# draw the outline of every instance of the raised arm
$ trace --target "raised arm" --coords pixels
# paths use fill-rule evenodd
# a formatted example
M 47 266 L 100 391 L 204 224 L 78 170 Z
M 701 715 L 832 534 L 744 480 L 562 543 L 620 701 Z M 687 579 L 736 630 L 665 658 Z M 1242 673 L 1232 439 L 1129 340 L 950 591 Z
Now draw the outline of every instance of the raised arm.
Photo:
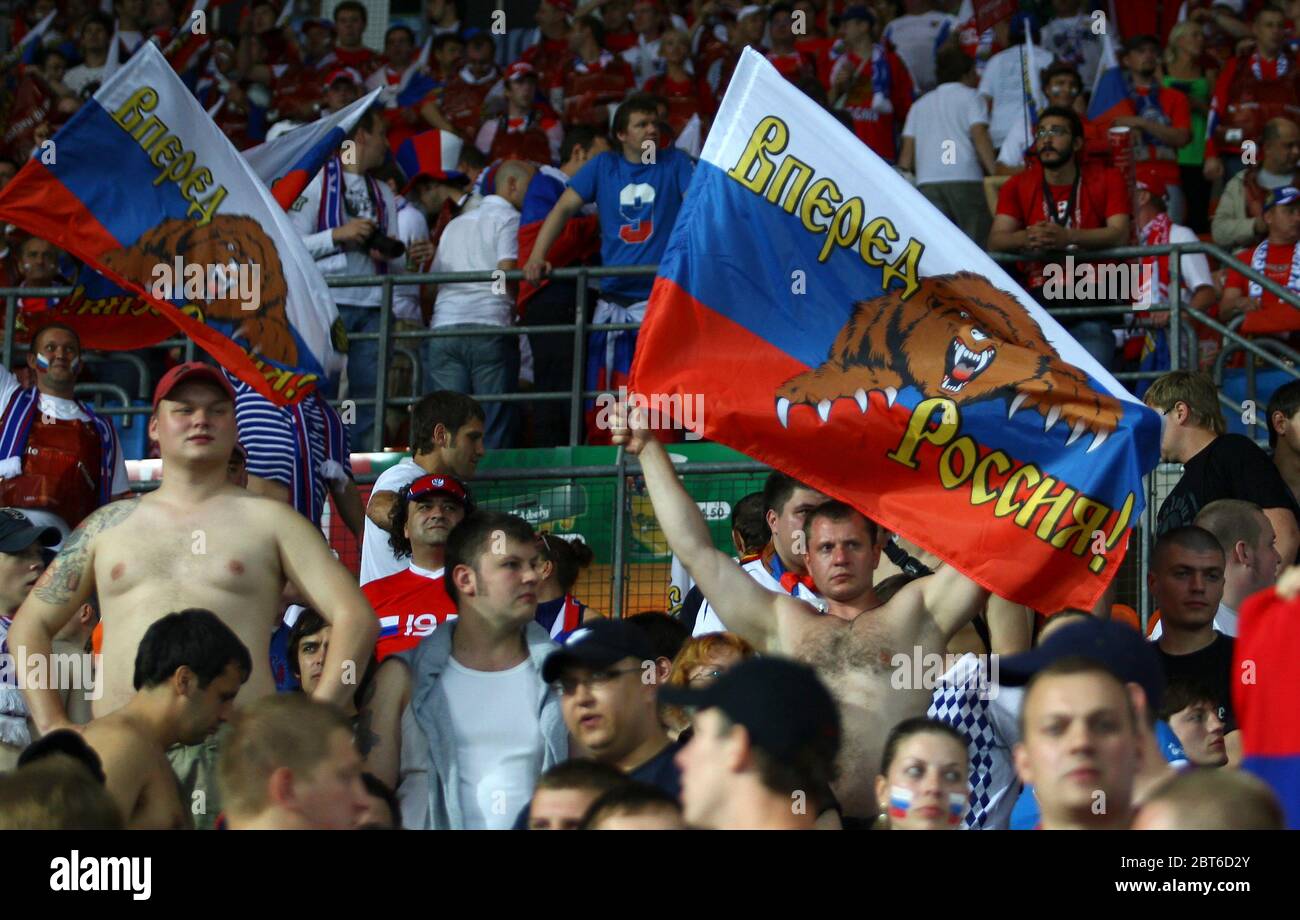
M 334 500 L 336 509 L 350 532 L 360 541 L 363 537 L 365 514 L 358 489 L 354 480 L 350 476 L 342 480 L 333 480 L 329 482 L 329 488 Z
M 31 719 L 41 734 L 62 728 L 73 728 L 60 693 L 49 681 L 53 637 L 72 619 L 94 590 L 93 542 L 96 535 L 114 527 L 138 508 L 137 498 L 109 503 L 94 511 L 68 537 L 59 553 L 43 573 L 15 615 L 8 638 L 9 650 L 14 658 Z M 28 678 L 28 662 L 38 664 L 39 670 Z
M 638 456 L 657 520 L 673 553 L 681 560 L 705 597 L 730 631 L 744 638 L 761 651 L 771 649 L 777 637 L 779 595 L 762 588 L 729 557 L 714 546 L 705 518 L 680 481 L 664 448 L 647 430 L 638 430 L 635 421 L 632 428 L 614 427 L 612 434 L 613 444 L 623 444 L 630 455 Z
M 559 236 L 570 218 L 577 214 L 584 204 L 582 197 L 571 188 L 566 188 L 547 216 L 539 231 L 527 262 L 523 267 L 525 278 L 533 285 L 550 269 L 546 257 L 551 247 Z
M 931 575 L 917 580 L 902 590 L 919 592 L 924 612 L 940 630 L 946 642 L 971 621 L 984 606 L 990 595 L 988 591 L 949 565 L 942 565 Z
M 397 493 L 390 491 L 378 491 L 371 494 L 365 513 L 369 520 L 384 531 L 390 531 L 392 512 L 397 499 Z
M 313 695 L 318 699 L 349 709 L 358 685 L 372 656 L 379 629 L 378 620 L 352 574 L 332 555 L 321 533 L 306 519 L 290 508 L 273 505 L 275 515 L 277 540 L 282 566 L 288 580 L 308 602 L 333 627 L 320 684 Z

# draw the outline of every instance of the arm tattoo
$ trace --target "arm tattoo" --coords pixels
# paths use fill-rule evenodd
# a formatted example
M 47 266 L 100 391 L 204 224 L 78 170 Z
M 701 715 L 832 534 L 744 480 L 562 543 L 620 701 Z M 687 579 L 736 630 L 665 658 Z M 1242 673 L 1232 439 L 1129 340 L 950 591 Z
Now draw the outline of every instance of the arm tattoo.
M 96 535 L 117 525 L 136 510 L 139 500 L 131 499 L 113 502 L 98 509 L 85 519 L 67 539 L 59 553 L 42 574 L 33 589 L 33 593 L 43 602 L 57 606 L 65 604 L 76 592 L 82 579 L 86 575 L 90 560 L 90 543 Z

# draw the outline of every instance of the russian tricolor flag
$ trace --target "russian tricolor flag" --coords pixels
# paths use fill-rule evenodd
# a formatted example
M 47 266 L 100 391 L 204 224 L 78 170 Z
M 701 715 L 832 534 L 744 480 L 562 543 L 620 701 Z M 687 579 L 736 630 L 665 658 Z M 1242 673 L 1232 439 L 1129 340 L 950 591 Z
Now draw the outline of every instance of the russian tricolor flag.
M 380 631 L 379 638 L 386 638 L 398 635 L 400 626 L 400 616 L 396 615 L 388 615 L 379 618 L 380 626 Z
M 1300 830 L 1300 665 L 1300 599 L 1282 600 L 1273 588 L 1248 598 L 1241 607 L 1234 654 L 1233 709 L 1242 734 L 1243 768 L 1257 775 L 1271 786 L 1281 802 L 1289 829 Z
M 1086 117 L 1091 121 L 1099 118 L 1128 97 L 1128 90 L 1121 66 L 1109 33 L 1102 33 L 1102 51 Z
M 254 171 L 271 190 L 276 201 L 286 210 L 290 207 L 330 157 L 335 153 L 364 113 L 378 98 L 381 90 L 374 90 L 341 110 L 288 132 L 273 140 L 244 151 L 242 155 Z
M 319 379 L 341 368 L 331 334 L 339 319 L 326 285 L 286 215 L 250 167 L 205 113 L 154 45 L 146 42 L 55 135 L 52 156 L 30 159 L 0 194 L 0 220 L 8 221 L 65 249 L 148 303 L 232 371 L 278 405 L 294 403 L 313 390 Z M 227 288 L 217 288 L 187 312 L 155 293 L 161 269 L 178 259 L 209 271 L 223 266 L 256 281 L 256 300 L 237 299 Z
M 1161 422 L 1092 358 L 994 262 L 890 167 L 749 48 L 735 72 L 658 271 L 632 369 L 631 388 L 653 406 L 703 405 L 703 433 L 862 510 L 885 527 L 926 548 L 994 593 L 1045 612 L 1092 607 L 1118 568 L 1144 504 L 1142 478 L 1157 462 Z

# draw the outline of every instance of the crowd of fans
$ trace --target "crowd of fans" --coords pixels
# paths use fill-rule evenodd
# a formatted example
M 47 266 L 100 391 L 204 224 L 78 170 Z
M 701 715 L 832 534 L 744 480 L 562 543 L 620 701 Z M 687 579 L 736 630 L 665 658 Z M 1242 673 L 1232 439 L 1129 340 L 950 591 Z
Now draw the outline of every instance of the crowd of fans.
M 608 619 L 572 595 L 590 548 L 534 529 L 519 516 L 476 508 L 470 484 L 482 456 L 487 413 L 472 396 L 441 390 L 421 398 L 411 414 L 415 452 L 381 476 L 367 505 L 361 584 L 334 558 L 304 509 L 251 495 L 234 388 L 224 373 L 197 361 L 170 370 L 156 388 L 151 424 L 166 471 L 156 492 L 98 504 L 66 539 L 41 507 L 0 509 L 0 827 L 544 829 L 696 828 L 953 829 L 1280 828 L 1284 812 L 1269 786 L 1241 769 L 1242 737 L 1232 706 L 1238 610 L 1248 597 L 1273 586 L 1300 549 L 1294 440 L 1300 425 L 1300 382 L 1281 388 L 1267 410 L 1277 447 L 1271 457 L 1248 438 L 1225 433 L 1212 382 L 1198 372 L 1171 372 L 1153 383 L 1146 403 L 1166 417 L 1161 454 L 1184 465 L 1183 477 L 1158 510 L 1149 584 L 1157 612 L 1147 631 L 1106 596 L 1095 610 L 1036 611 L 1000 599 L 854 510 L 779 472 L 733 507 L 734 558 L 716 549 L 704 517 L 644 420 L 616 418 L 611 437 L 639 459 L 659 526 L 694 582 L 681 610 Z M 937 655 L 944 673 L 913 680 Z
M 520 335 L 510 327 L 574 322 L 577 283 L 548 277 L 553 267 L 655 265 L 662 254 L 698 153 L 741 52 L 750 46 L 899 170 L 952 222 L 990 250 L 1028 254 L 1015 268 L 1027 290 L 1048 307 L 1077 309 L 1124 302 L 1140 306 L 1131 315 L 1073 313 L 1067 329 L 1108 370 L 1168 367 L 1167 313 L 1142 309 L 1168 300 L 1169 256 L 1140 260 L 1151 276 L 1140 285 L 1053 285 L 1064 263 L 1036 252 L 1211 241 L 1283 286 L 1300 291 L 1291 256 L 1300 233 L 1295 177 L 1300 154 L 1300 83 L 1296 75 L 1294 3 L 1195 0 L 1152 8 L 1061 0 L 1027 2 L 981 34 L 970 2 L 821 0 L 744 4 L 738 0 L 540 0 L 531 22 L 502 22 L 450 0 L 427 0 L 418 17 L 390 19 L 380 50 L 363 44 L 369 13 L 360 2 L 339 2 L 329 18 L 300 14 L 267 0 L 219 10 L 210 35 L 191 35 L 188 7 L 165 0 L 118 0 L 110 15 L 80 0 L 21 4 L 10 27 L 0 188 L 143 41 L 156 41 L 235 145 L 246 148 L 379 89 L 380 101 L 353 134 L 358 156 L 338 165 L 345 192 L 335 214 L 319 206 L 328 165 L 291 211 L 308 249 L 326 276 L 396 272 L 525 270 L 522 284 L 400 285 L 391 304 L 397 331 L 437 330 L 420 348 L 420 380 L 406 353 L 394 354 L 386 386 L 393 397 L 449 388 L 486 398 L 488 447 L 556 446 L 571 440 L 568 401 L 494 402 L 493 396 L 570 390 L 574 378 L 572 337 L 562 333 Z M 1229 267 L 1190 253 L 1179 259 L 1182 302 L 1254 335 L 1293 345 L 1300 324 L 1290 304 Z M 0 259 L 0 287 L 67 284 L 79 270 L 69 255 L 9 227 Z M 650 290 L 650 276 L 618 276 L 595 282 L 587 298 L 588 322 L 640 322 Z M 588 338 L 586 388 L 618 388 L 630 367 L 636 333 L 596 331 Z M 377 388 L 378 341 L 353 338 L 345 377 L 332 382 L 329 395 L 371 398 Z M 109 359 L 82 368 L 82 378 L 146 391 L 176 358 L 148 352 L 144 369 Z M 336 305 L 350 335 L 378 332 L 382 288 L 334 289 Z M 375 420 L 373 404 L 361 402 L 348 429 L 353 447 L 406 443 L 404 412 Z M 1182 338 L 1187 363 L 1210 369 L 1224 344 L 1218 334 L 1193 323 Z M 18 329 L 24 342 L 50 303 L 29 296 Z M 609 443 L 588 410 L 585 441 Z M 56 19 L 37 38 L 22 40 L 53 9 Z M 1103 66 L 1109 46 L 1119 73 Z M 647 143 L 663 154 L 643 162 Z
M 110 16 L 76 0 L 38 0 L 13 20 L 2 184 L 94 91 L 106 70 L 154 37 L 226 132 L 241 148 L 382 89 L 351 135 L 357 156 L 325 166 L 290 214 L 324 275 L 523 269 L 523 281 L 398 286 L 392 307 L 400 328 L 439 330 L 422 348 L 423 380 L 394 381 L 420 397 L 409 412 L 382 419 L 362 405 L 346 422 L 323 393 L 284 411 L 212 365 L 162 355 L 146 366 L 153 395 L 147 430 L 165 471 L 157 491 L 128 498 L 118 430 L 74 396 L 87 371 L 76 329 L 40 319 L 48 301 L 24 299 L 24 366 L 2 372 L 0 647 L 16 664 L 0 673 L 0 826 L 176 828 L 1180 828 L 1281 827 L 1282 809 L 1269 787 L 1246 772 L 1231 698 L 1237 613 L 1245 598 L 1273 585 L 1300 549 L 1300 382 L 1278 388 L 1264 413 L 1273 453 L 1227 430 L 1214 382 L 1193 370 L 1164 374 L 1142 396 L 1164 418 L 1161 454 L 1185 473 L 1155 514 L 1149 634 L 1108 593 L 1093 611 L 1034 611 L 998 598 L 858 512 L 778 472 L 733 509 L 736 557 L 718 551 L 663 446 L 630 418 L 586 435 L 638 455 L 659 524 L 694 585 L 680 610 L 609 620 L 572 595 L 591 550 L 474 503 L 471 480 L 486 450 L 569 442 L 568 403 L 492 401 L 526 386 L 563 392 L 574 379 L 572 334 L 507 335 L 506 329 L 574 321 L 577 282 L 550 277 L 555 266 L 657 264 L 739 53 L 753 46 L 988 250 L 1021 253 L 1024 286 L 1050 308 L 1114 301 L 1053 290 L 1057 251 L 1211 239 L 1299 294 L 1292 253 L 1300 237 L 1300 89 L 1291 48 L 1294 4 L 1190 1 L 1170 14 L 1128 3 L 1098 19 L 1081 0 L 1052 0 L 977 32 L 970 6 L 909 1 L 742 4 L 733 0 L 542 0 L 534 22 L 497 31 L 451 0 L 428 0 L 417 23 L 390 25 L 380 51 L 363 45 L 367 7 L 344 0 L 328 19 L 288 17 L 265 0 L 199 43 L 174 2 L 118 0 Z M 1224 319 L 1242 314 L 1244 334 L 1288 338 L 1300 328 L 1292 307 L 1243 275 L 1188 254 L 1179 265 L 1186 303 Z M 1107 368 L 1139 362 L 1129 343 L 1161 329 L 1163 313 L 1140 313 L 1123 328 L 1106 314 L 1070 319 L 1069 331 Z M 7 234 L 0 285 L 45 286 L 67 282 L 78 268 L 46 241 Z M 588 299 L 596 323 L 641 320 L 650 276 L 604 277 Z M 630 363 L 635 333 L 593 333 L 587 386 L 617 386 Z M 350 445 L 369 447 L 375 433 L 412 453 L 382 474 L 364 503 L 351 476 Z M 362 543 L 360 583 L 330 553 L 318 529 L 328 498 Z M 355 340 L 332 397 L 374 392 L 380 343 Z M 333 289 L 349 333 L 377 331 L 382 289 Z M 1107 36 L 1115 43 L 1127 95 L 1089 118 Z M 896 649 L 948 656 L 934 685 L 898 685 L 899 673 Z M 84 652 L 96 682 L 39 679 L 33 662 Z M 1025 59 L 1042 77 L 1032 125 L 1024 89 Z M 1152 257 L 1156 304 L 1167 298 L 1168 257 Z M 22 36 L 57 7 L 54 25 L 24 50 Z M 335 213 L 320 204 L 327 179 L 343 188 Z

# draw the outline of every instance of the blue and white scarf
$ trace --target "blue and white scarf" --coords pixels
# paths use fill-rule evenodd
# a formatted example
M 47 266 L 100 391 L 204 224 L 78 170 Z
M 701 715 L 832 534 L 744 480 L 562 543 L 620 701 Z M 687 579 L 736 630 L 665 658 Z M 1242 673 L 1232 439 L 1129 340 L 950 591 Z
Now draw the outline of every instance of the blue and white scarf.
M 323 170 L 320 202 L 316 228 L 318 232 L 343 226 L 346 222 L 344 205 L 345 193 L 345 181 L 340 157 L 334 157 L 326 162 Z M 363 176 L 371 199 L 375 204 L 376 215 L 375 220 L 381 234 L 388 235 L 388 216 L 380 182 L 368 176 Z M 379 260 L 376 264 L 376 273 L 383 274 L 388 271 L 387 261 Z
M 324 509 L 326 488 L 317 489 L 317 484 L 330 477 L 326 475 L 331 463 L 341 469 L 348 456 L 348 447 L 341 419 L 333 407 L 317 394 L 286 408 L 293 420 L 295 437 L 294 442 L 295 447 L 291 488 L 295 509 L 318 525 Z M 310 429 L 305 407 L 307 400 L 314 400 L 324 425 L 326 438 L 323 468 L 319 470 L 314 468 L 310 443 L 308 437 Z

